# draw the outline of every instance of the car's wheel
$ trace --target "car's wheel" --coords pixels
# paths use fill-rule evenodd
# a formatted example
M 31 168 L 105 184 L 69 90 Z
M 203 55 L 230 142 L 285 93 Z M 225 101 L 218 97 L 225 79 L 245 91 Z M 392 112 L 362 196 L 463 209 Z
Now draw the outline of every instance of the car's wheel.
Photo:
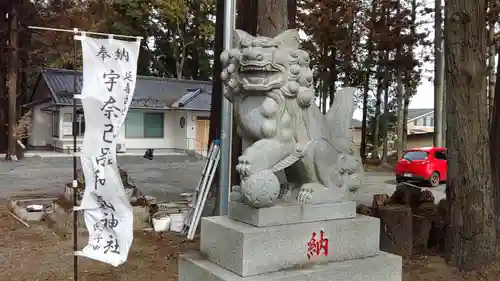
M 431 187 L 435 187 L 439 185 L 440 183 L 440 176 L 437 172 L 433 172 L 430 176 L 428 182 Z
M 396 177 L 396 182 L 399 183 L 403 182 L 405 180 L 401 177 Z

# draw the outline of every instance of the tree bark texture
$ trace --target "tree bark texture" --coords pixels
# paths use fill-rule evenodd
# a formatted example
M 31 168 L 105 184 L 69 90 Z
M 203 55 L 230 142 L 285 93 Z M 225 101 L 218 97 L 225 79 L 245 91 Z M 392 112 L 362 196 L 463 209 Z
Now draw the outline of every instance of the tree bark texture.
M 212 142 L 220 137 L 221 127 L 221 116 L 222 112 L 221 110 L 223 95 L 223 88 L 220 74 L 222 70 L 222 66 L 219 59 L 223 49 L 223 38 L 224 32 L 223 28 L 224 12 L 224 0 L 217 0 L 216 5 L 216 18 L 214 50 L 213 83 L 212 83 L 210 116 L 209 133 L 209 141 L 207 145 L 207 151 L 209 150 Z M 219 208 L 219 196 L 218 198 L 219 188 L 218 183 L 211 191 L 210 196 L 217 198 L 212 216 Z M 213 182 L 219 182 L 219 164 L 217 167 L 214 177 Z
M 219 58 L 223 50 L 223 33 L 224 5 L 224 0 L 217 0 L 216 7 L 216 13 L 217 17 L 216 24 L 215 36 L 214 57 L 213 79 L 211 101 L 210 120 L 209 137 L 209 141 L 207 149 L 209 149 L 212 141 L 218 138 L 220 134 L 221 112 L 221 105 L 223 96 L 222 89 L 222 82 L 220 76 L 222 69 Z M 215 178 L 213 182 L 217 182 Z
M 363 100 L 362 115 L 361 138 L 360 153 L 362 161 L 366 159 L 367 147 L 367 138 L 366 140 L 367 132 L 368 104 L 368 95 L 370 83 L 369 83 L 371 76 L 372 71 L 371 70 L 373 62 L 373 49 L 374 45 L 373 41 L 374 31 L 374 26 L 370 31 L 367 44 L 367 53 L 368 51 L 366 62 L 366 72 L 364 84 L 363 89 Z M 371 10 L 372 14 L 375 15 L 375 13 L 378 1 L 373 0 Z M 371 16 L 370 21 L 375 24 L 375 16 Z
M 258 9 L 258 4 L 257 0 L 241 0 L 237 2 L 237 9 L 238 15 L 236 19 L 236 29 L 240 29 L 245 31 L 252 35 L 256 36 L 257 28 L 257 17 L 255 17 Z M 242 154 L 243 150 L 242 141 L 241 137 L 237 134 L 237 126 L 236 122 L 232 122 L 232 132 L 231 173 L 231 186 L 238 185 L 240 182 L 240 176 L 236 169 L 236 163 L 238 163 L 238 157 Z M 233 110 L 233 120 L 237 120 L 234 116 L 235 112 Z
M 493 105 L 491 114 L 490 135 L 490 150 L 492 177 L 492 181 L 494 189 L 494 201 L 496 217 L 500 216 L 500 154 L 497 150 L 500 145 L 500 84 L 496 83 L 495 87 L 495 91 L 493 95 Z M 496 72 L 496 80 L 500 82 L 500 56 L 497 61 Z M 500 241 L 500 219 L 497 219 L 497 235 Z
M 440 1 L 435 1 L 435 17 L 434 26 L 435 30 L 434 49 L 435 62 L 434 65 L 434 102 L 435 106 L 434 115 L 434 129 L 433 142 L 434 146 L 440 147 L 443 146 L 443 130 L 442 126 L 443 122 L 443 107 L 444 101 L 443 96 L 444 86 L 443 88 L 444 72 L 443 43 L 442 33 L 441 26 L 443 21 L 442 16 L 442 7 Z
M 381 108 L 382 100 L 383 85 L 382 83 L 384 75 L 382 65 L 379 63 L 376 74 L 377 80 L 376 98 L 375 105 L 375 114 L 373 123 L 372 127 L 372 140 L 373 148 L 372 159 L 379 159 L 380 133 Z M 379 61 L 383 58 L 383 51 L 379 51 Z
M 10 37 L 9 48 L 10 54 L 8 68 L 8 150 L 6 156 L 6 160 L 13 160 L 16 155 L 16 146 L 17 146 L 15 133 L 16 119 L 17 98 L 18 70 L 19 66 L 18 47 L 18 30 L 17 13 L 15 7 L 12 7 L 12 11 L 9 17 L 11 21 L 10 26 Z
M 289 29 L 293 29 L 297 28 L 297 0 L 287 0 L 287 9 L 288 23 L 288 27 Z
M 4 48 L 0 48 L 0 153 L 6 153 L 8 146 L 8 138 L 7 127 L 8 122 L 7 120 L 8 110 L 7 104 L 8 106 L 7 97 L 6 74 L 6 53 Z M 3 37 L 0 38 L 0 45 L 5 45 L 7 41 L 4 35 Z M 5 19 L 1 19 L 0 22 L 1 25 L 6 25 Z M 5 15 L 3 10 L 0 15 Z
M 450 241 L 449 256 L 449 262 L 461 269 L 472 269 L 489 262 L 494 258 L 496 247 L 496 219 L 493 205 L 490 163 L 487 104 L 486 86 L 487 66 L 486 60 L 487 54 L 487 32 L 486 28 L 487 6 L 487 0 L 470 1 L 466 0 L 448 1 L 445 6 L 446 13 L 445 26 L 446 95 L 447 123 L 448 129 L 451 134 L 447 134 L 448 156 L 448 177 L 446 193 L 450 206 L 450 223 L 446 239 Z
M 426 252 L 428 248 L 427 247 L 429 239 L 429 236 L 432 224 L 432 221 L 428 218 L 424 216 L 417 215 L 413 215 L 412 219 L 413 243 L 413 254 L 421 254 Z
M 488 108 L 488 113 L 491 122 L 492 110 L 494 102 L 494 97 L 496 80 L 495 69 L 495 58 L 497 53 L 497 49 L 494 38 L 495 34 L 495 27 L 496 21 L 490 21 L 488 29 L 488 62 L 488 102 L 487 100 Z
M 403 86 L 402 75 L 401 70 L 397 69 L 396 72 L 396 79 L 397 87 L 396 85 L 397 107 L 397 113 L 396 136 L 396 151 L 397 159 L 401 159 L 403 153 L 404 123 L 403 125 L 404 119 L 404 105 L 405 91 Z M 397 56 L 399 55 L 399 50 Z
M 386 66 L 384 81 L 384 102 L 383 104 L 384 108 L 384 112 L 382 116 L 383 136 L 383 140 L 382 159 L 382 163 L 387 163 L 388 149 L 389 122 L 389 84 L 390 74 L 387 72 L 389 71 Z M 389 59 L 388 58 L 388 51 L 385 51 L 385 60 Z
M 412 213 L 410 207 L 399 205 L 388 205 L 379 207 L 378 214 L 381 223 L 380 230 L 381 233 L 380 238 L 380 250 L 399 255 L 405 258 L 411 256 L 413 243 L 412 238 Z
M 261 36 L 273 37 L 286 30 L 287 29 L 288 15 L 287 0 L 258 0 L 258 12 L 257 16 L 258 20 L 257 29 L 257 34 Z

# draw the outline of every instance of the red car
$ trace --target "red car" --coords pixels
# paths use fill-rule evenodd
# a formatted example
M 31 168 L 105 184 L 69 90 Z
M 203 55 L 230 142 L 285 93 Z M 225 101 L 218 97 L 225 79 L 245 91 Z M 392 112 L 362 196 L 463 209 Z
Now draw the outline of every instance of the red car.
M 405 181 L 420 181 L 428 183 L 430 186 L 435 187 L 447 179 L 447 165 L 446 148 L 438 147 L 430 147 L 428 148 L 416 148 L 407 150 L 402 157 L 396 164 L 395 168 L 396 180 L 399 183 Z

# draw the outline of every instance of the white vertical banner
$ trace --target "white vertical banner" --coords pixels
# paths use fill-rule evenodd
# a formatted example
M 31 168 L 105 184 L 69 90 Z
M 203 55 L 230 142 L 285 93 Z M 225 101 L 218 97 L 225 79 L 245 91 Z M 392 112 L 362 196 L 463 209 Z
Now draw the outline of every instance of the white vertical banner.
M 83 61 L 83 87 L 80 97 L 86 122 L 86 128 L 81 156 L 81 164 L 85 179 L 85 190 L 79 210 L 83 210 L 86 227 L 89 233 L 89 240 L 86 246 L 75 254 L 104 262 L 116 266 L 126 262 L 133 238 L 133 216 L 132 207 L 126 194 L 119 173 L 116 155 L 116 138 L 124 121 L 134 93 L 140 44 L 140 39 L 133 41 L 116 40 L 112 38 L 102 39 L 87 37 L 83 35 L 75 38 L 82 41 Z

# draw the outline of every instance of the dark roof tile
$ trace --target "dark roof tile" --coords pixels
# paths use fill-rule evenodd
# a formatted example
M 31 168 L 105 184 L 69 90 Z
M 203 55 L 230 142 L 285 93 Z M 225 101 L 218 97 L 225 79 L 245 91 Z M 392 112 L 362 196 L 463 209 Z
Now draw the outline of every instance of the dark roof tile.
M 434 109 L 433 108 L 429 108 L 427 109 L 408 109 L 408 119 L 406 120 L 410 121 L 414 119 L 423 115 L 425 115 L 434 111 Z
M 198 90 L 206 96 L 210 96 L 212 84 L 210 81 L 186 80 L 182 79 L 166 78 L 143 76 L 138 76 L 134 93 L 134 97 L 132 103 L 132 107 L 168 108 L 175 102 L 180 100 L 188 94 Z M 74 93 L 74 73 L 72 70 L 60 69 L 47 69 L 42 72 L 42 75 L 50 89 L 55 95 L 57 99 L 55 102 L 59 104 L 72 104 L 72 98 L 70 94 Z M 186 100 L 183 108 L 189 108 L 195 110 L 210 110 L 210 101 L 208 107 L 197 108 L 196 104 L 191 104 L 191 101 Z M 78 94 L 82 91 L 83 80 L 81 72 L 78 72 L 77 85 L 76 89 Z

